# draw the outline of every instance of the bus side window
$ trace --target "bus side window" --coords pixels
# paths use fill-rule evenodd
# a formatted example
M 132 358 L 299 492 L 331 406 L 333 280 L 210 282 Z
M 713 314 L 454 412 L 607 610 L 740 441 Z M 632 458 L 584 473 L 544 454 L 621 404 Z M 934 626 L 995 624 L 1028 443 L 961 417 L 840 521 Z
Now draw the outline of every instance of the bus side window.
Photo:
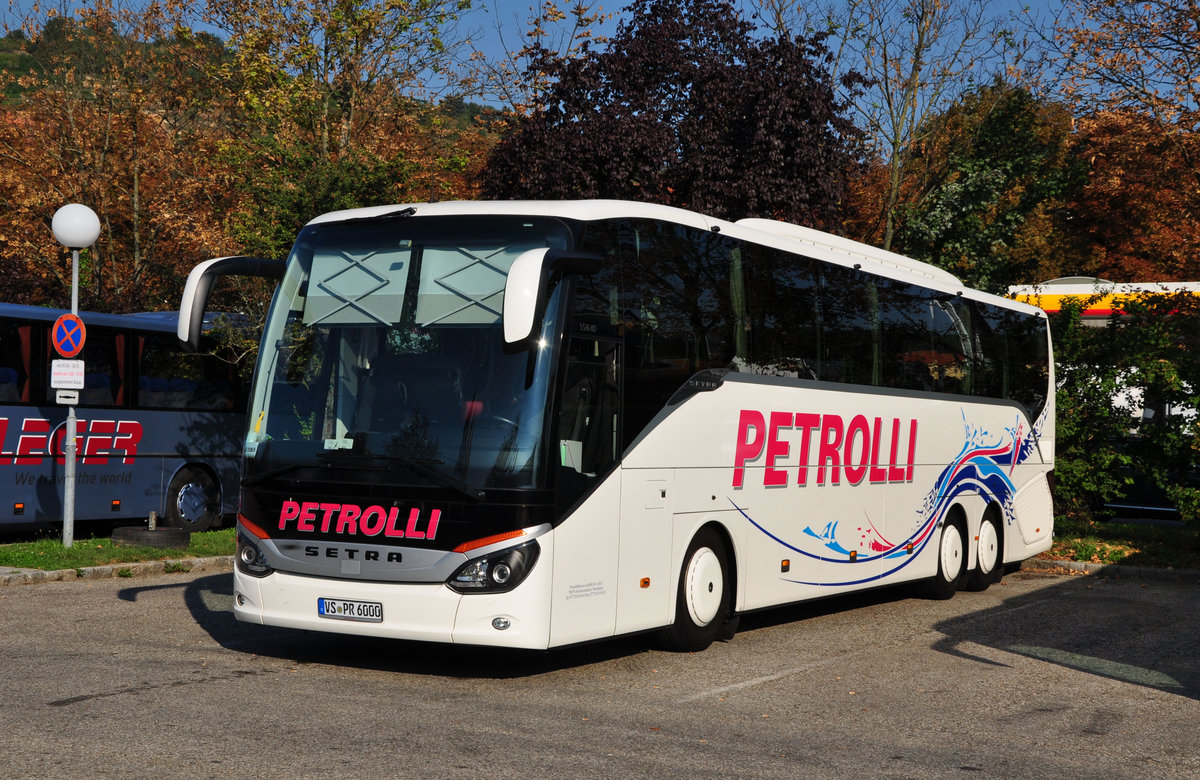
M 18 375 L 15 369 L 5 366 L 0 366 L 0 403 L 12 403 L 20 400 L 18 389 Z
M 0 322 L 0 403 L 29 402 L 29 367 L 31 352 L 32 325 L 9 321 Z
M 617 459 L 618 383 L 619 350 L 616 343 L 577 338 L 571 340 L 565 385 L 558 424 L 558 432 L 561 466 L 591 477 L 603 472 Z
M 85 387 L 80 393 L 80 405 L 104 407 L 125 406 L 128 402 L 125 379 L 128 373 L 126 346 L 128 342 L 125 333 L 99 328 L 88 330 L 88 338 L 81 357 L 85 364 Z M 53 397 L 54 390 L 48 388 L 48 393 Z

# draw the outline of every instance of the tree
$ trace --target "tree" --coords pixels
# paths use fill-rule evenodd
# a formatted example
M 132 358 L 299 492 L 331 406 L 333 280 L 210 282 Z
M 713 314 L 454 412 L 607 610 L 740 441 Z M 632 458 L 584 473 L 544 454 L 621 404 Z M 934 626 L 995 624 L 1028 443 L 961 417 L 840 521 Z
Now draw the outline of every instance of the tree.
M 1051 317 L 1057 367 L 1056 498 L 1059 510 L 1089 519 L 1101 512 L 1103 503 L 1121 498 L 1136 480 L 1159 489 L 1178 507 L 1186 520 L 1200 523 L 1200 433 L 1196 421 L 1200 406 L 1200 363 L 1195 354 L 1200 345 L 1200 302 L 1190 293 L 1165 293 L 1121 300 L 1120 309 L 1104 328 L 1085 327 L 1079 316 L 1087 301 L 1074 301 Z
M 1173 3 L 1162 0 L 1112 0 L 1104 3 L 1067 0 L 1056 34 L 1063 87 L 1080 112 L 1080 150 L 1093 166 L 1092 178 L 1079 209 L 1098 267 L 1115 278 L 1165 279 L 1200 278 L 1200 106 L 1197 54 L 1200 50 L 1200 3 Z
M 1066 105 L 1036 98 L 1027 90 L 998 82 L 963 95 L 946 113 L 931 120 L 940 125 L 940 144 L 923 145 L 911 158 L 909 166 L 914 175 L 920 171 L 922 197 L 902 207 L 895 241 L 900 251 L 951 270 L 973 286 L 1001 293 L 1012 283 L 1040 281 L 1055 275 L 1050 265 L 1062 263 L 1065 206 L 1085 182 L 1086 166 L 1072 152 L 1070 137 L 1072 121 Z M 1059 251 L 1047 256 L 1047 247 L 1057 242 Z
M 1128 411 L 1120 407 L 1124 385 L 1120 367 L 1116 364 L 1106 329 L 1085 326 L 1080 317 L 1086 301 L 1071 301 L 1050 318 L 1058 387 L 1056 397 L 1055 484 L 1054 495 L 1057 513 L 1089 520 L 1101 512 L 1104 504 L 1123 496 L 1131 483 L 1132 455 L 1122 446 L 1134 421 Z
M 596 3 L 585 0 L 573 0 L 565 11 L 555 0 L 541 0 L 530 9 L 521 37 L 520 48 L 509 48 L 504 29 L 499 20 L 495 22 L 502 52 L 499 57 L 492 57 L 474 48 L 471 58 L 476 66 L 471 78 L 477 82 L 477 92 L 495 101 L 509 120 L 528 115 L 538 106 L 538 102 L 547 92 L 552 79 L 550 71 L 558 63 L 581 56 L 593 46 L 605 44 L 608 39 L 596 33 L 597 27 L 611 19 L 612 15 L 603 13 Z
M 102 218 L 102 238 L 84 256 L 80 303 L 86 307 L 120 311 L 174 306 L 180 277 L 192 265 L 220 248 L 217 214 L 226 208 L 211 180 L 212 138 L 189 120 L 187 101 L 180 96 L 177 65 L 187 60 L 185 44 L 171 35 L 178 6 L 152 4 L 139 11 L 124 10 L 101 0 L 80 13 L 77 20 L 47 23 L 49 34 L 31 39 L 35 67 L 20 76 L 25 96 L 6 108 L 0 130 L 0 153 L 5 161 L 0 193 L 4 207 L 4 238 L 0 250 L 7 266 L 22 270 L 39 284 L 25 295 L 30 302 L 63 305 L 69 300 L 70 264 L 49 233 L 49 220 L 58 206 L 74 200 L 91 205 Z
M 1143 114 L 1127 110 L 1105 110 L 1079 119 L 1073 143 L 1077 157 L 1088 169 L 1087 182 L 1068 206 L 1072 219 L 1070 227 L 1081 252 L 1080 270 L 1115 281 L 1189 281 L 1200 279 L 1200 198 L 1191 190 L 1196 179 L 1195 163 L 1185 152 L 1195 141 L 1179 137 L 1196 134 L 1164 127 Z
M 726 0 L 638 0 L 605 49 L 542 64 L 553 77 L 537 107 L 493 152 L 485 174 L 484 193 L 492 197 L 527 198 L 612 197 L 682 206 L 733 220 L 747 216 L 771 217 L 827 227 L 837 223 L 845 179 L 855 166 L 858 133 L 835 98 L 835 87 L 824 67 L 828 55 L 819 38 L 782 37 L 755 41 L 752 28 Z M 852 89 L 856 79 L 850 76 L 845 84 Z
M 758 0 L 765 14 L 779 28 L 793 28 L 802 23 L 805 29 L 826 31 L 831 37 L 829 45 L 835 54 L 832 66 L 835 75 L 852 68 L 865 76 L 867 86 L 864 98 L 854 101 L 857 122 L 865 129 L 870 149 L 887 173 L 881 198 L 863 201 L 878 210 L 872 215 L 857 215 L 855 224 L 868 226 L 867 232 L 851 237 L 880 243 L 885 249 L 891 249 L 903 205 L 919 200 L 924 194 L 918 182 L 910 180 L 911 160 L 930 144 L 937 144 L 940 127 L 936 121 L 962 93 L 990 80 L 1021 55 L 1022 48 L 1004 17 L 997 16 L 987 0 L 853 0 L 802 5 L 784 0 Z
M 1064 13 L 1056 29 L 1062 71 L 1066 78 L 1064 90 L 1081 104 L 1092 107 L 1133 109 L 1161 125 L 1200 131 L 1200 80 L 1196 79 L 1197 67 L 1196 57 L 1200 47 L 1200 3 L 1164 0 L 1064 0 Z
M 226 103 L 219 115 L 226 138 L 221 160 L 242 174 L 232 182 L 240 204 L 229 216 L 229 231 L 246 251 L 273 256 L 285 255 L 297 230 L 316 214 L 335 209 L 474 194 L 461 173 L 478 169 L 487 146 L 478 132 L 445 121 L 443 108 L 426 87 L 439 79 L 452 84 L 451 67 L 456 40 L 452 36 L 457 13 L 467 6 L 463 0 L 208 0 L 208 20 L 227 33 L 231 58 L 209 74 L 213 89 Z

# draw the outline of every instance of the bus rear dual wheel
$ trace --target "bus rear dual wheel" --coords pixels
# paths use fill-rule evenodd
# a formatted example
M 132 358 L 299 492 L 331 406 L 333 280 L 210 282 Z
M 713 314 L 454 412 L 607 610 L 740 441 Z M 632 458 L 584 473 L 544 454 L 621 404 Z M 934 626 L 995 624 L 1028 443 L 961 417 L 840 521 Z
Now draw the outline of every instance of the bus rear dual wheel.
M 977 565 L 970 573 L 966 570 L 968 546 L 965 524 L 961 518 L 949 519 L 943 526 L 938 545 L 938 571 L 934 577 L 924 583 L 924 594 L 930 598 L 942 600 L 951 598 L 957 591 L 964 588 L 976 591 L 983 591 L 1002 576 L 999 525 L 994 516 L 988 514 L 981 522 L 978 547 Z
M 703 528 L 692 540 L 685 555 L 677 589 L 676 612 L 674 623 L 660 633 L 660 642 L 665 649 L 683 652 L 703 651 L 717 639 L 730 639 L 736 631 L 737 618 L 733 611 L 732 574 L 729 551 L 722 537 L 712 528 Z

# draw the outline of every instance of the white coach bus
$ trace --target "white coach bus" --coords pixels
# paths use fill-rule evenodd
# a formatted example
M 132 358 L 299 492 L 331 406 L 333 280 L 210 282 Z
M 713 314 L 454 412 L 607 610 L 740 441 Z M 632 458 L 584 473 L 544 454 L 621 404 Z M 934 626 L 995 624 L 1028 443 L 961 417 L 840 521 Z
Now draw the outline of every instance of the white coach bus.
M 450 643 L 546 648 L 653 630 L 674 649 L 700 649 L 733 633 L 739 613 L 866 588 L 919 580 L 935 598 L 998 581 L 1008 567 L 1050 547 L 1054 374 L 1045 314 L 1033 307 L 966 288 L 947 272 L 890 253 L 790 224 L 754 219 L 731 223 L 672 208 L 616 201 L 577 202 L 468 202 L 373 208 L 321 215 L 300 232 L 268 316 L 247 416 L 235 586 L 236 618 L 269 625 Z M 189 341 L 213 275 L 246 258 L 226 258 L 195 268 L 184 295 L 179 338 Z

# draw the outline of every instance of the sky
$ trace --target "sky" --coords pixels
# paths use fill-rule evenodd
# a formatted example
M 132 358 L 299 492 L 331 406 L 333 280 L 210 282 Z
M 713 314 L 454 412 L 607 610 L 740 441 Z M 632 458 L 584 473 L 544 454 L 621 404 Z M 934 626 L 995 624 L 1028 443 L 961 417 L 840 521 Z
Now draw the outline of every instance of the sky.
M 472 8 L 462 15 L 457 28 L 458 37 L 470 35 L 476 49 L 492 60 L 504 57 L 506 50 L 515 51 L 521 47 L 523 32 L 532 13 L 531 7 L 541 0 L 471 0 Z M 86 4 L 80 0 L 0 0 L 0 23 L 7 27 L 17 26 L 22 15 L 33 7 L 52 8 L 67 12 Z M 989 14 L 1002 15 L 1027 7 L 1046 20 L 1061 4 L 1062 0 L 959 0 L 964 3 L 985 1 Z M 597 27 L 598 34 L 611 36 L 615 32 L 625 8 L 632 0 L 601 0 L 597 5 L 598 9 L 613 16 Z M 752 18 L 754 11 L 754 0 L 733 0 L 747 19 Z M 114 0 L 116 4 L 137 7 L 142 0 Z M 558 0 L 560 7 L 568 8 L 576 0 Z M 799 3 L 812 3 L 814 0 L 792 0 Z M 830 0 L 817 0 L 822 6 Z

